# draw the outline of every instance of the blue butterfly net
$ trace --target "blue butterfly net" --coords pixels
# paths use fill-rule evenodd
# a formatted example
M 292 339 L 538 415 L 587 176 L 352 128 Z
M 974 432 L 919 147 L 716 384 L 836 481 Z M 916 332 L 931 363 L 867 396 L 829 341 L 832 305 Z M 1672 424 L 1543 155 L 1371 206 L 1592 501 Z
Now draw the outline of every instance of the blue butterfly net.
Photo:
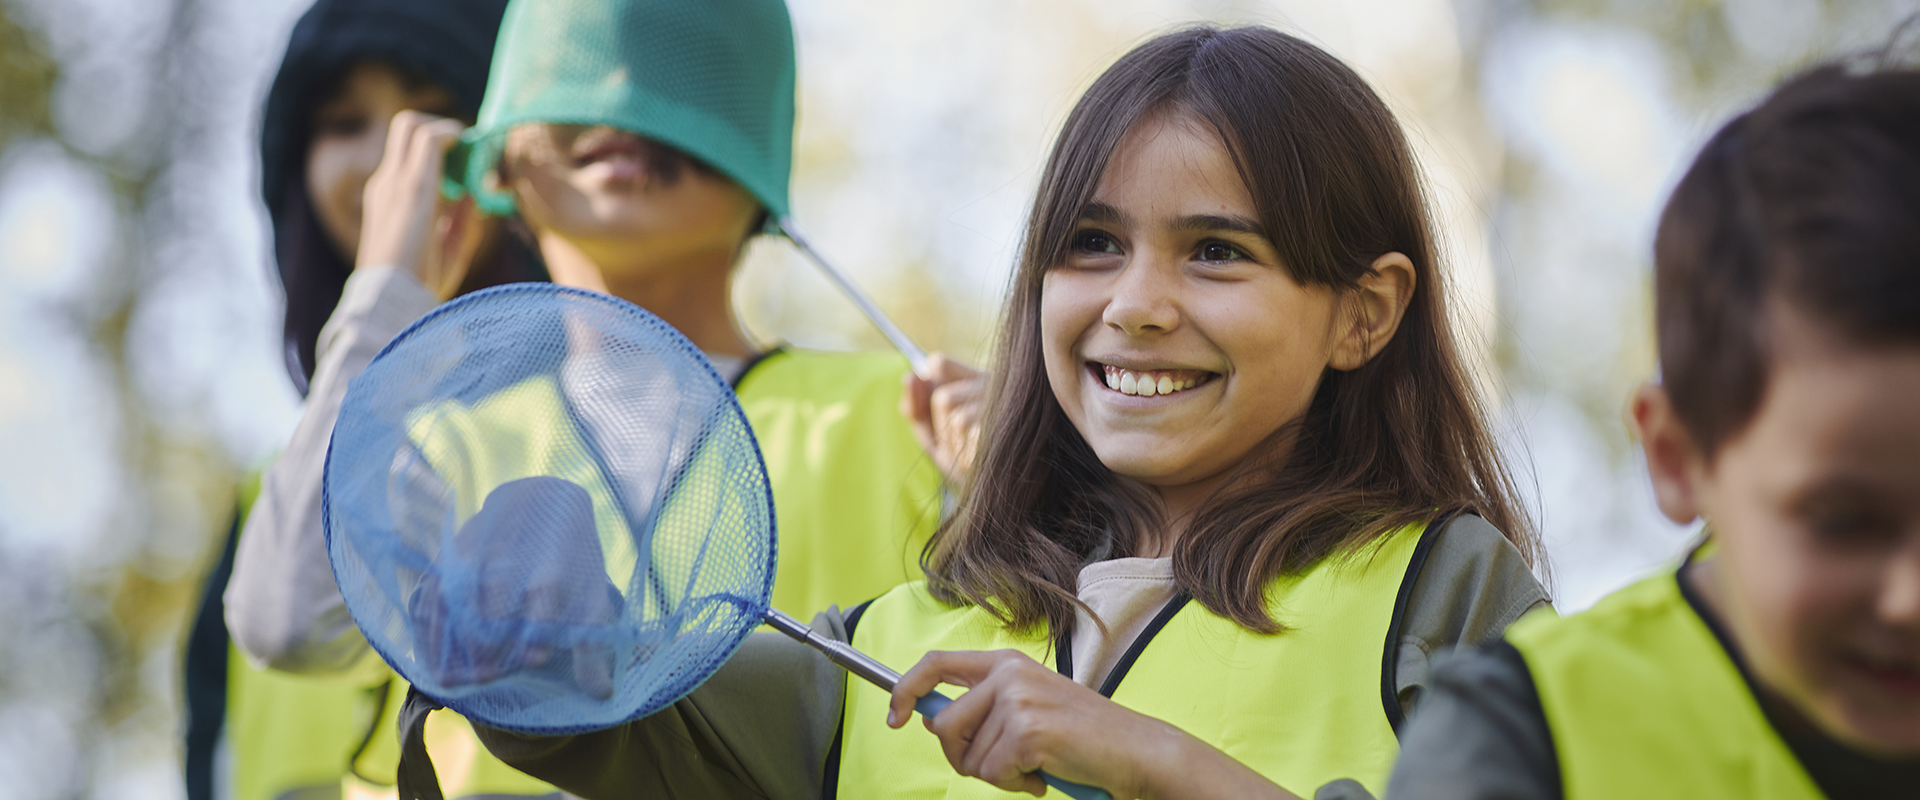
M 518 284 L 474 293 L 441 307 L 403 332 L 349 385 L 325 465 L 323 513 L 329 556 L 348 609 L 374 649 L 421 693 L 478 722 L 518 733 L 556 735 L 608 728 L 649 714 L 691 692 L 733 653 L 766 612 L 775 558 L 774 508 L 758 446 L 730 387 L 691 343 L 659 318 L 616 297 L 544 284 Z

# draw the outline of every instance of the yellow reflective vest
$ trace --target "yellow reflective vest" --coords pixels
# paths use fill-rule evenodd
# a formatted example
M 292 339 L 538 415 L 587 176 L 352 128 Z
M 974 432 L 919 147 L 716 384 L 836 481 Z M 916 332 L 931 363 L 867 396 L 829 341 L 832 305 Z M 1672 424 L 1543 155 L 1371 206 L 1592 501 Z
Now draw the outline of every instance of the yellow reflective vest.
M 1684 595 L 1677 572 L 1651 577 L 1614 593 L 1586 611 L 1563 618 L 1532 614 L 1512 626 L 1506 638 L 1522 655 L 1533 678 L 1552 735 L 1567 800 L 1607 798 L 1663 798 L 1767 800 L 1816 800 L 1823 796 L 1767 719 L 1734 661 Z
M 1287 629 L 1275 635 L 1256 634 L 1178 597 L 1114 668 L 1106 682 L 1114 702 L 1173 724 L 1303 797 L 1337 779 L 1352 778 L 1379 796 L 1398 750 L 1389 636 L 1400 591 L 1415 578 L 1410 567 L 1426 526 L 1423 522 L 1395 531 L 1351 553 L 1333 556 L 1302 572 L 1277 578 L 1268 589 L 1268 605 Z M 953 772 L 935 738 L 917 724 L 896 731 L 885 726 L 889 694 L 858 679 L 850 679 L 843 720 L 837 795 L 842 798 L 1023 798 Z M 1015 635 L 978 607 L 949 608 L 932 598 L 921 581 L 895 588 L 872 603 L 859 617 L 853 636 L 855 646 L 904 672 L 929 651 L 1017 649 L 1045 663 L 1053 642 L 1040 635 Z
M 847 606 L 875 596 L 918 574 L 918 554 L 938 522 L 942 499 L 940 474 L 919 446 L 898 409 L 906 361 L 893 353 L 835 353 L 780 349 L 755 362 L 736 385 L 736 393 L 761 448 L 775 497 L 779 550 L 773 605 L 804 618 L 832 603 Z M 409 687 L 395 675 L 385 692 L 378 722 L 370 728 L 362 722 L 343 738 L 336 723 L 356 716 L 346 690 L 314 702 L 299 702 L 300 723 L 330 731 L 331 746 L 302 743 L 300 756 L 289 747 L 275 755 L 259 749 L 243 757 L 274 761 L 330 760 L 335 777 L 350 762 L 344 789 L 345 798 L 391 797 L 399 752 L 395 719 Z M 444 710 L 429 716 L 424 736 L 447 798 L 483 794 L 540 795 L 558 791 L 492 758 L 459 715 Z M 292 702 L 299 692 L 263 695 L 251 686 L 256 679 L 304 684 L 311 695 L 313 679 L 248 672 L 229 690 L 241 713 L 272 708 L 280 695 Z

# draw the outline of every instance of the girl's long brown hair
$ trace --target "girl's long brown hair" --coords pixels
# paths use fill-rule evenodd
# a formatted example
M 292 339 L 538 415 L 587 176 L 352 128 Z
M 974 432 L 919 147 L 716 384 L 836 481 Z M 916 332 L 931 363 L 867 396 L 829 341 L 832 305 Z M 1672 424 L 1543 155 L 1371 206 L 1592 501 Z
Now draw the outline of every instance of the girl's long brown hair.
M 1081 209 L 1090 201 L 1116 145 L 1133 123 L 1159 110 L 1188 114 L 1219 132 L 1287 269 L 1299 282 L 1350 291 L 1380 255 L 1400 251 L 1415 265 L 1415 289 L 1397 334 L 1358 370 L 1326 372 L 1305 416 L 1275 437 L 1293 437 L 1282 465 L 1249 464 L 1196 514 L 1172 554 L 1177 586 L 1210 610 L 1256 632 L 1279 631 L 1263 592 L 1272 579 L 1436 513 L 1472 510 L 1503 531 L 1532 563 L 1538 541 L 1490 435 L 1447 324 L 1445 295 L 1417 167 L 1395 119 L 1371 89 L 1343 63 L 1304 41 L 1268 28 L 1195 28 L 1158 37 L 1124 56 L 1098 79 L 1073 109 L 1051 155 L 1028 221 L 989 390 L 984 439 L 957 511 L 928 544 L 922 559 L 933 596 L 951 605 L 979 605 L 1016 630 L 1068 631 L 1074 622 L 1078 569 L 1098 553 L 1126 556 L 1143 532 L 1167 524 L 1156 494 L 1107 470 L 1062 411 L 1045 375 L 1039 319 L 1043 278 L 1063 258 Z

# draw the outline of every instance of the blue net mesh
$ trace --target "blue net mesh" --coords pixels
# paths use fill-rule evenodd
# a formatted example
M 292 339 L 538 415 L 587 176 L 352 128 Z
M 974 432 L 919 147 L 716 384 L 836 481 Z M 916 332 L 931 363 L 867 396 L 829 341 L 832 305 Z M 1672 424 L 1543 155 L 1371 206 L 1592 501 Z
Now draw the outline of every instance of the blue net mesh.
M 323 512 L 329 555 L 347 606 L 373 648 L 403 677 L 434 700 L 488 726 L 530 734 L 563 734 L 610 727 L 651 713 L 690 692 L 731 655 L 766 612 L 775 556 L 773 503 L 757 444 L 730 387 L 686 338 L 653 315 L 618 298 L 545 284 L 519 284 L 475 293 L 443 306 L 396 337 L 351 385 L 340 412 L 325 468 Z

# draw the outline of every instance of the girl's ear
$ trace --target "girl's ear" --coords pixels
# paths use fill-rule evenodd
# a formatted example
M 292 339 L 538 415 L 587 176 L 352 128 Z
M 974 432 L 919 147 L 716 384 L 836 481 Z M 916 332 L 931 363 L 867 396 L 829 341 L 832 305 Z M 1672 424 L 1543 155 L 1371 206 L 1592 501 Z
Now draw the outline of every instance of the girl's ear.
M 1346 295 L 1348 327 L 1336 342 L 1329 364 L 1334 369 L 1345 371 L 1356 369 L 1372 358 L 1393 336 L 1412 297 L 1416 281 L 1415 267 L 1407 256 L 1398 252 L 1389 252 L 1377 258 L 1370 266 L 1368 273 L 1361 277 L 1358 287 Z

